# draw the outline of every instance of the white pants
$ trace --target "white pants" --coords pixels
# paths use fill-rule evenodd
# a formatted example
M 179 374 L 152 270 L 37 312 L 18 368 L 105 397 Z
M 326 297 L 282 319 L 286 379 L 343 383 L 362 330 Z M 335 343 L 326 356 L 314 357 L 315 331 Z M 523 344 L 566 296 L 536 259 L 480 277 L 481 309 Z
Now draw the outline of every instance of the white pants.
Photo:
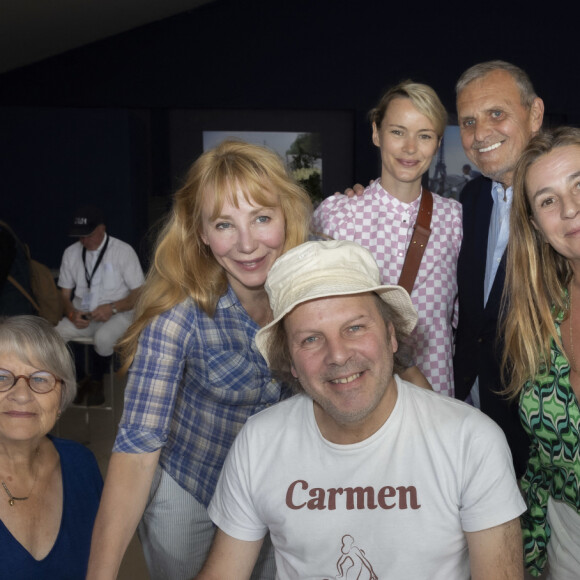
M 563 502 L 555 500 L 550 497 L 548 501 L 547 517 L 551 528 L 551 536 L 547 547 L 549 570 L 548 580 L 578 580 L 580 576 L 580 515 L 573 509 Z
M 113 354 L 114 346 L 124 334 L 132 321 L 132 316 L 133 310 L 128 312 L 122 312 L 112 316 L 107 322 L 99 322 L 91 321 L 88 327 L 83 329 L 76 328 L 72 322 L 67 318 L 63 318 L 58 324 L 55 329 L 63 339 L 67 342 L 76 338 L 80 338 L 93 337 L 95 350 L 99 356 L 109 356 Z
M 138 528 L 138 534 L 141 541 L 151 580 L 189 580 L 197 574 L 206 560 L 216 529 L 207 513 L 207 509 L 168 475 L 162 468 L 158 467 L 155 474 L 147 506 Z M 273 548 L 268 535 L 265 540 L 257 563 L 252 576 L 252 580 L 274 580 L 276 573 Z

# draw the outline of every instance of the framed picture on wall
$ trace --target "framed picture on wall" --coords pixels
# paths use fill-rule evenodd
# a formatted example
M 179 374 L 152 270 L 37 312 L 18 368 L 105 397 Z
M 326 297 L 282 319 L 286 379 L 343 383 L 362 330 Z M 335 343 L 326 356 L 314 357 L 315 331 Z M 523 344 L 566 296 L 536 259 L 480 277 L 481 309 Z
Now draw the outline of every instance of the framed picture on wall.
M 288 170 L 296 180 L 309 194 L 314 204 L 320 203 L 324 197 L 322 191 L 322 141 L 320 133 L 279 131 L 203 131 L 203 145 L 204 151 L 211 149 L 225 140 L 233 138 L 266 147 L 274 151 L 283 159 Z
M 168 124 L 170 140 L 171 172 L 175 179 L 181 180 L 190 164 L 204 151 L 231 137 L 267 146 L 278 152 L 296 178 L 310 193 L 314 203 L 353 183 L 354 150 L 353 135 L 353 113 L 349 111 L 261 111 L 187 110 L 171 110 L 168 115 Z
M 458 124 L 449 124 L 445 130 L 442 142 L 438 152 L 432 162 L 428 173 L 430 190 L 443 196 L 458 199 L 462 189 L 468 181 L 480 175 L 475 166 L 467 158 L 461 144 L 460 132 Z

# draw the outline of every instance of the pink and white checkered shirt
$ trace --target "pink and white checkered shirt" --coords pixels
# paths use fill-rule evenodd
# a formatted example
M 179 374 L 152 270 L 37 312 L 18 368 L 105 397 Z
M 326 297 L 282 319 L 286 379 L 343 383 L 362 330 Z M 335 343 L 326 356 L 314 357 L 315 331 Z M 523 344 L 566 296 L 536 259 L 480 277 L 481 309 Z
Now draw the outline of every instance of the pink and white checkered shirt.
M 456 325 L 457 313 L 457 261 L 462 239 L 462 208 L 459 202 L 433 194 L 432 232 L 420 266 L 411 297 L 419 316 L 418 325 L 414 333 L 417 343 L 417 364 L 437 392 L 450 396 L 454 394 L 452 355 L 453 336 L 452 327 Z M 343 195 L 331 196 L 323 201 L 313 214 L 312 228 L 313 232 L 322 232 L 332 238 L 355 241 L 372 252 L 382 273 L 383 283 L 397 284 L 401 273 L 407 248 L 411 239 L 420 203 L 420 197 L 410 204 L 404 203 L 392 196 L 381 187 L 380 180 L 376 180 L 373 184 L 366 188 L 363 195 L 350 198 Z

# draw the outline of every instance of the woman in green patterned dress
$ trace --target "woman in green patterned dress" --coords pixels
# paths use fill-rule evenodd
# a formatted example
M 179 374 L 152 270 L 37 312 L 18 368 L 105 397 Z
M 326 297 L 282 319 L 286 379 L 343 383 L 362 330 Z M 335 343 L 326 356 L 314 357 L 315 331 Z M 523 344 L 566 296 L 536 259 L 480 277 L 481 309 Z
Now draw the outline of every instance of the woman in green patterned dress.
M 505 336 L 504 368 L 509 377 L 508 394 L 514 397 L 519 396 L 520 418 L 531 439 L 529 462 L 521 483 L 529 508 L 522 520 L 526 566 L 533 577 L 541 574 L 548 560 L 550 580 L 580 579 L 580 451 L 579 447 L 580 411 L 578 402 L 580 398 L 580 130 L 566 127 L 542 133 L 533 138 L 524 152 L 515 170 L 513 203 L 511 214 L 504 297 L 505 314 Z

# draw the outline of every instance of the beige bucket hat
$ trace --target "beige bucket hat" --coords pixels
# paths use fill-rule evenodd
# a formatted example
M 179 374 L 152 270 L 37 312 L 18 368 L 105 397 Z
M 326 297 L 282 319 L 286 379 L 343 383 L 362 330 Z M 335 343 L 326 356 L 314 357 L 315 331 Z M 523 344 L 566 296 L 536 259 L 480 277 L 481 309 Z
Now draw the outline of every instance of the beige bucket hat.
M 267 350 L 276 324 L 287 314 L 300 304 L 310 300 L 326 297 L 374 292 L 399 313 L 403 321 L 403 330 L 409 334 L 416 325 L 418 316 L 407 291 L 398 285 L 381 285 L 379 269 L 371 253 L 355 242 L 332 240 L 307 242 L 289 251 L 276 260 L 269 273 L 265 285 L 274 317 L 273 321 L 259 331 L 256 336 L 256 345 L 268 363 Z

